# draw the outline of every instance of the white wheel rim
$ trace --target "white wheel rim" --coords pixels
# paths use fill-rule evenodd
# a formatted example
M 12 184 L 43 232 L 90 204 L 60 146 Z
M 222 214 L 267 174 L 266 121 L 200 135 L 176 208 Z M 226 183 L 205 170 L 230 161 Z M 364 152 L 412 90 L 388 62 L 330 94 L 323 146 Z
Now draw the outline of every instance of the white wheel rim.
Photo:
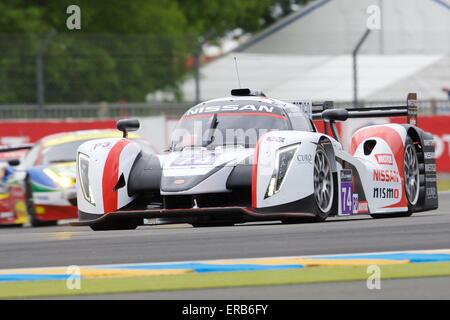
M 321 211 L 325 213 L 329 211 L 331 208 L 333 200 L 333 189 L 332 174 L 328 159 L 324 151 L 319 149 L 318 149 L 315 157 L 314 168 L 314 187 L 315 199 L 318 206 Z
M 413 145 L 407 145 L 405 151 L 404 162 L 405 184 L 406 193 L 408 201 L 412 205 L 416 205 L 419 197 L 419 168 L 418 163 L 417 154 Z

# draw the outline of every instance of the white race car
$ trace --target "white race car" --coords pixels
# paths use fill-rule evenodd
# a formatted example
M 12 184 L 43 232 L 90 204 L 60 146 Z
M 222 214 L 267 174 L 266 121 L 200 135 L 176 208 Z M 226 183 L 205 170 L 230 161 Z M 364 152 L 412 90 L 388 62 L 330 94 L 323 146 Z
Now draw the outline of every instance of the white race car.
M 333 109 L 332 102 L 316 103 L 309 101 L 286 102 L 266 97 L 263 93 L 245 89 L 234 89 L 230 97 L 208 101 L 190 108 L 181 119 L 173 135 L 170 152 L 160 155 L 147 154 L 139 144 L 127 139 L 127 132 L 140 128 L 138 120 L 119 120 L 118 129 L 124 132 L 124 137 L 89 141 L 79 147 L 77 161 L 77 198 L 79 221 L 74 225 L 88 225 L 94 230 L 136 229 L 147 218 L 157 218 L 166 222 L 187 222 L 194 226 L 217 225 L 230 225 L 249 221 L 280 220 L 286 223 L 302 221 L 323 221 L 329 216 L 349 216 L 359 214 L 370 214 L 373 218 L 409 216 L 414 212 L 438 208 L 433 136 L 417 127 L 417 103 L 415 94 L 409 94 L 406 105 L 369 108 Z M 389 117 L 408 117 L 404 124 L 389 124 L 368 126 L 360 129 L 353 135 L 350 150 L 346 152 L 340 144 L 336 122 L 354 118 Z M 315 124 L 323 120 L 325 133 L 318 132 Z

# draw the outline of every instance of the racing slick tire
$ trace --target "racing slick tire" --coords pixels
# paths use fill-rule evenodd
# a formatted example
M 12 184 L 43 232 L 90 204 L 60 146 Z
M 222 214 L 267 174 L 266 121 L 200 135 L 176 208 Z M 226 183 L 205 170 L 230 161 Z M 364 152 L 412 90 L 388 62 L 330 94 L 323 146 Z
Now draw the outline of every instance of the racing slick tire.
M 382 218 L 391 218 L 408 217 L 412 215 L 420 197 L 421 190 L 424 190 L 424 182 L 425 184 L 424 176 L 423 153 L 420 148 L 416 147 L 411 138 L 407 136 L 405 141 L 404 158 L 404 184 L 408 206 L 408 211 L 399 213 L 387 214 L 374 214 L 370 216 L 375 219 Z
M 0 229 L 18 228 L 22 227 L 24 225 L 22 224 L 0 224 Z
M 99 223 L 90 225 L 90 228 L 94 231 L 110 231 L 131 230 L 135 230 L 138 226 L 142 225 L 142 219 L 133 219 L 129 220 L 125 220 L 113 221 L 106 223 Z
M 314 201 L 313 210 L 314 216 L 312 217 L 305 218 L 285 219 L 281 220 L 284 224 L 290 224 L 306 222 L 324 222 L 330 214 L 333 208 L 335 193 L 334 178 L 330 162 L 324 148 L 318 144 L 314 161 L 314 171 L 313 175 L 314 183 Z
M 31 226 L 35 227 L 56 226 L 58 221 L 42 221 L 38 219 L 35 212 L 35 208 L 32 196 L 31 185 L 30 181 L 27 178 L 26 183 L 26 206 L 27 212 Z

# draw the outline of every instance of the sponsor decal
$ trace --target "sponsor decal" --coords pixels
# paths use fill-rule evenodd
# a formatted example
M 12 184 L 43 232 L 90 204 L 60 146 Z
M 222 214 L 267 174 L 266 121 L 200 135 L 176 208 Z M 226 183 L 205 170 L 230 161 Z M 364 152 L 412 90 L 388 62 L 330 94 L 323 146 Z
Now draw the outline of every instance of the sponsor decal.
M 435 141 L 433 140 L 423 140 L 423 142 L 424 146 L 428 147 L 435 146 Z
M 435 172 L 436 170 L 436 165 L 434 164 L 426 164 L 425 167 L 425 171 L 428 172 Z
M 399 199 L 400 193 L 399 189 L 393 188 L 374 188 L 373 191 L 373 198 L 382 199 Z
M 0 219 L 10 219 L 14 218 L 14 213 L 12 212 L 1 212 L 0 215 Z
M 178 179 L 174 181 L 175 186 L 176 185 L 180 185 L 185 183 L 185 180 L 183 179 Z
M 341 182 L 341 214 L 344 215 L 351 215 L 353 212 L 353 195 L 352 170 L 343 170 L 340 172 Z
M 271 113 L 275 110 L 273 106 L 262 105 L 248 104 L 246 105 L 219 105 L 215 106 L 197 107 L 191 109 L 186 112 L 185 116 L 196 115 L 206 113 L 228 112 L 241 111 L 245 111 L 262 112 Z
M 270 142 L 274 142 L 283 143 L 285 142 L 285 138 L 281 137 L 276 137 L 271 136 L 267 137 L 266 141 Z
M 355 193 L 353 195 L 353 213 L 356 214 L 358 213 L 359 199 L 359 195 Z
M 51 198 L 49 196 L 43 195 L 36 195 L 35 193 L 34 198 L 35 200 L 40 201 L 47 201 Z
M 303 113 L 307 115 L 310 119 L 312 116 L 312 101 L 310 100 L 306 100 L 302 101 L 294 101 L 293 104 L 297 105 Z
M 427 159 L 435 159 L 435 153 L 433 152 L 425 152 L 424 154 L 424 158 Z
M 366 201 L 359 201 L 358 204 L 358 213 L 360 214 L 369 213 L 368 202 Z
M 110 149 L 112 145 L 112 143 L 110 142 L 99 142 L 101 143 L 97 143 L 93 146 L 93 150 L 102 149 Z
M 429 199 L 436 199 L 437 197 L 437 191 L 435 187 L 427 187 L 426 190 L 426 197 Z
M 398 171 L 394 170 L 375 169 L 373 172 L 373 181 L 378 182 L 390 182 L 399 183 L 401 180 L 400 176 Z
M 407 100 L 408 112 L 407 116 L 408 122 L 409 124 L 413 125 L 417 125 L 418 108 L 417 103 L 416 96 L 415 94 L 411 97 L 412 98 Z
M 197 154 L 181 155 L 172 162 L 171 167 L 184 166 L 209 165 L 213 165 L 217 159 L 218 155 L 214 153 L 195 153 Z
M 429 182 L 433 182 L 433 183 L 437 181 L 436 175 L 434 174 L 426 174 L 426 181 Z
M 375 157 L 378 163 L 378 164 L 383 165 L 393 165 L 393 155 L 391 154 L 376 154 Z
M 301 163 L 312 163 L 313 161 L 313 156 L 310 154 L 301 154 L 297 155 L 297 160 Z

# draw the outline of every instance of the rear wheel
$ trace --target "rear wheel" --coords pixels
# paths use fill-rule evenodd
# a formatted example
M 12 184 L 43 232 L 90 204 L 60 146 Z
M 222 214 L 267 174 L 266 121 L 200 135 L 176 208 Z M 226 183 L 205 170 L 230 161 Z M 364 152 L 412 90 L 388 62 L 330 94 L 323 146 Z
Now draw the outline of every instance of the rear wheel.
M 26 185 L 26 203 L 27 213 L 29 217 L 30 223 L 33 227 L 38 227 L 53 226 L 57 225 L 57 221 L 43 221 L 38 219 L 35 210 L 35 208 L 33 200 L 33 196 L 31 187 L 31 183 L 27 178 Z
M 318 145 L 316 152 L 314 163 L 314 171 L 313 175 L 314 185 L 314 217 L 291 219 L 285 219 L 281 222 L 288 224 L 303 222 L 322 222 L 328 217 L 333 207 L 334 195 L 334 184 L 333 175 L 330 162 L 324 149 L 321 145 Z
M 406 212 L 390 214 L 378 214 L 370 215 L 374 218 L 387 218 L 404 217 L 408 217 L 412 215 L 414 211 L 414 209 L 418 202 L 420 194 L 421 186 L 423 178 L 421 180 L 419 157 L 415 146 L 412 141 L 408 135 L 405 142 L 404 157 L 404 188 L 406 195 L 408 206 L 408 211 Z

